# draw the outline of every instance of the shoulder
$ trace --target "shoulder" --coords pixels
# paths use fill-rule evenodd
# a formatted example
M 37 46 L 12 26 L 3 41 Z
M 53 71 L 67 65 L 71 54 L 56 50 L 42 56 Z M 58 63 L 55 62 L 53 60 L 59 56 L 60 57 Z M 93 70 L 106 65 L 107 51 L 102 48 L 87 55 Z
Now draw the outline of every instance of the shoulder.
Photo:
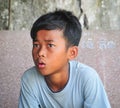
M 21 82 L 23 83 L 27 83 L 28 84 L 32 82 L 34 83 L 38 78 L 38 77 L 42 77 L 41 76 L 38 72 L 35 66 L 32 67 L 25 71 L 21 78 Z
M 34 66 L 30 68 L 25 71 L 22 76 L 22 79 L 26 79 L 27 77 L 27 79 L 31 77 L 35 74 L 37 73 L 37 71 L 35 67 L 36 66 Z
M 73 69 L 72 76 L 72 77 L 76 77 L 74 78 L 77 83 L 78 81 L 78 84 L 80 88 L 81 90 L 82 88 L 82 93 L 87 92 L 85 91 L 89 92 L 90 91 L 94 91 L 99 88 L 100 91 L 103 87 L 101 80 L 97 72 L 96 71 L 96 70 L 89 66 L 85 64 L 83 64 L 81 63 L 76 61 L 72 61 L 73 66 L 71 67 L 73 67 L 72 71 Z
M 24 72 L 24 73 L 21 78 L 21 86 L 22 90 L 25 90 L 23 91 L 27 90 L 27 92 L 32 92 L 30 93 L 38 94 L 39 92 L 39 85 L 40 87 L 43 80 L 42 76 L 40 75 L 35 66 L 33 67 L 32 67 Z
M 86 80 L 91 79 L 94 78 L 92 79 L 98 78 L 98 74 L 95 69 L 85 64 L 81 63 L 77 61 L 70 61 L 70 64 L 72 68 L 73 72 L 73 74 L 75 74 L 81 78 L 79 79 Z
M 81 74 L 96 74 L 96 70 L 93 68 L 85 64 L 81 63 L 78 61 L 70 61 L 70 66 L 71 66 L 73 70 L 75 70 Z

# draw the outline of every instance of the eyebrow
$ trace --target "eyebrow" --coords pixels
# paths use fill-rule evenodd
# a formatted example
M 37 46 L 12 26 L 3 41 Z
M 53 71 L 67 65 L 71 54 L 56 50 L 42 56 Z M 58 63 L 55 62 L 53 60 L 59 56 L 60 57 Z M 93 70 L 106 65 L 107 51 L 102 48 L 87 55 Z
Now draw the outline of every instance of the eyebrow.
M 46 42 L 56 42 L 53 40 L 43 40 Z M 35 38 L 34 42 L 40 41 L 36 39 Z
M 54 40 L 45 40 L 45 42 L 54 42 Z

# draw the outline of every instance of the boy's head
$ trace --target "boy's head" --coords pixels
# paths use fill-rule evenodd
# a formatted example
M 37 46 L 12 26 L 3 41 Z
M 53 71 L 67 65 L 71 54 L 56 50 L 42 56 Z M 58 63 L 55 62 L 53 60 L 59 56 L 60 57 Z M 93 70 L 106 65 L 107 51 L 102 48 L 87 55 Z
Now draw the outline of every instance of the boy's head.
M 76 16 L 74 16 L 71 12 L 63 10 L 59 10 L 59 11 L 52 12 L 44 15 L 38 18 L 33 25 L 32 29 L 31 30 L 31 36 L 33 40 L 33 42 L 36 38 L 37 32 L 41 30 L 61 30 L 63 31 L 63 35 L 66 41 L 67 48 L 71 46 L 78 46 L 81 36 L 82 31 L 81 28 L 81 23 L 80 25 L 79 21 Z

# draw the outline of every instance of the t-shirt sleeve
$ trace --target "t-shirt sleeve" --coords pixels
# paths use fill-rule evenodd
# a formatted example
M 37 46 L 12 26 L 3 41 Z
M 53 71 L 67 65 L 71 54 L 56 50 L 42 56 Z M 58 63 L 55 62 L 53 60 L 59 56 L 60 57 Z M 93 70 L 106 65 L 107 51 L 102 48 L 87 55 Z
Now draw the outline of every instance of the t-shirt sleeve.
M 30 81 L 30 77 L 29 79 L 27 75 L 23 75 L 22 79 L 21 80 L 21 88 L 20 92 L 19 101 L 18 108 L 39 108 L 39 105 L 35 96 L 34 97 L 34 93 L 32 91 L 31 84 L 29 84 L 33 81 Z
M 84 90 L 82 91 L 84 91 L 83 95 L 84 93 L 84 108 L 111 108 L 109 103 L 108 98 L 106 94 L 105 90 L 101 81 L 101 80 L 98 75 L 94 70 L 90 70 L 92 71 L 88 71 L 88 73 L 85 73 L 89 75 L 86 75 L 84 83 L 85 83 L 84 86 Z

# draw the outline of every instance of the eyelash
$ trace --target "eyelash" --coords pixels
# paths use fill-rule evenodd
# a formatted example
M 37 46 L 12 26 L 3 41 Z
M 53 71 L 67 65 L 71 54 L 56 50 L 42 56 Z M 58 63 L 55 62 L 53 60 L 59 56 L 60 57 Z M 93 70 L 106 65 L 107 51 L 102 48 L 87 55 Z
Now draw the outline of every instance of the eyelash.
M 51 48 L 56 46 L 53 44 L 49 44 L 48 43 L 47 47 Z M 38 44 L 33 44 L 33 47 L 36 48 L 40 47 L 40 45 Z
M 56 46 L 53 44 L 48 44 L 48 48 L 49 46 L 50 48 Z
M 39 44 L 33 44 L 33 47 L 39 47 Z

